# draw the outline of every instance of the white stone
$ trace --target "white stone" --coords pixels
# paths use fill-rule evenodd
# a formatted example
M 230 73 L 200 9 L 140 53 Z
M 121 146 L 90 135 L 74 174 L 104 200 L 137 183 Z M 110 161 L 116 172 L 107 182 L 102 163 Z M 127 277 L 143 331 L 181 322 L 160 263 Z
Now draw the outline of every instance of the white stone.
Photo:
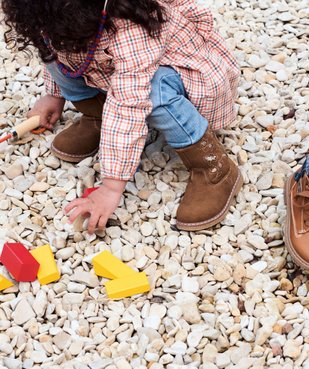
M 235 235 L 242 233 L 247 230 L 252 223 L 252 215 L 250 214 L 246 214 L 243 216 L 238 220 L 235 223 L 234 229 Z
M 280 70 L 276 72 L 276 76 L 277 80 L 282 81 L 280 82 L 284 82 L 288 80 L 289 78 L 289 76 L 286 70 L 284 69 L 280 69 Z
M 258 249 L 259 249 L 263 250 L 268 248 L 267 244 L 265 243 L 264 238 L 258 235 L 255 235 L 250 233 L 247 239 L 250 244 Z
M 45 352 L 43 351 L 33 351 L 31 354 L 31 358 L 34 362 L 35 363 L 42 363 L 46 361 L 47 360 L 47 356 Z
M 3 171 L 5 171 L 5 175 L 10 179 L 13 179 L 23 174 L 23 166 L 20 164 L 17 163 L 10 166 Z
M 56 252 L 56 257 L 63 260 L 66 260 L 73 256 L 75 252 L 75 248 L 73 247 L 67 247 L 65 248 L 60 250 Z
M 122 260 L 126 262 L 127 262 L 131 261 L 134 257 L 134 250 L 132 246 L 128 245 L 124 245 L 121 251 Z
M 265 172 L 267 173 L 263 173 L 259 179 L 256 184 L 257 189 L 259 190 L 263 190 L 268 189 L 272 186 L 273 174 L 272 172 Z
M 255 340 L 255 344 L 261 346 L 263 345 L 270 336 L 271 335 L 273 330 L 271 326 L 264 326 L 260 328 L 257 331 Z
M 3 100 L 1 101 L 0 102 L 0 114 L 4 114 L 8 112 L 14 105 L 14 103 L 12 101 L 8 100 Z
M 199 290 L 199 284 L 196 278 L 192 278 L 185 276 L 184 275 L 182 282 L 182 289 L 184 292 L 188 292 L 197 293 Z
M 53 337 L 53 341 L 56 346 L 61 350 L 62 350 L 70 346 L 71 340 L 71 336 L 65 332 L 63 331 L 61 331 Z
M 80 270 L 76 270 L 72 276 L 70 277 L 71 281 L 72 281 L 84 284 L 89 287 L 95 288 L 95 287 L 99 286 L 99 281 L 98 277 L 94 274 Z
M 153 225 L 152 224 L 148 222 L 144 222 L 144 224 L 143 222 L 140 228 L 142 234 L 146 237 L 151 235 L 154 229 Z
M 44 182 L 38 182 L 34 183 L 30 188 L 30 191 L 37 192 L 44 192 L 48 190 L 50 186 L 48 183 Z
M 187 345 L 183 342 L 179 341 L 176 341 L 176 342 L 171 345 L 173 346 L 167 347 L 164 350 L 164 352 L 174 355 L 180 354 L 178 355 L 183 355 L 185 354 L 187 349 Z
M 15 310 L 12 314 L 14 321 L 17 325 L 21 325 L 29 321 L 30 319 L 35 317 L 35 314 L 32 308 L 29 303 L 26 299 L 22 299 L 16 306 Z
M 249 56 L 248 62 L 250 65 L 251 66 L 255 68 L 260 68 L 266 65 L 267 61 L 267 60 L 262 59 L 256 55 L 254 54 L 253 54 Z
M 83 294 L 71 293 L 67 293 L 67 294 L 63 296 L 63 303 L 66 305 L 71 305 L 69 304 L 75 305 L 75 304 L 79 305 L 83 302 L 84 298 L 84 296 Z
M 22 369 L 22 362 L 20 360 L 11 358 L 4 358 L 3 362 L 5 366 L 6 369 Z
M 257 272 L 261 272 L 267 268 L 267 262 L 263 261 L 258 261 L 258 262 L 251 264 L 251 266 L 253 269 L 259 271 Z
M 270 61 L 266 64 L 265 69 L 270 71 L 273 72 L 277 72 L 283 69 L 284 69 L 284 65 L 281 63 L 277 61 L 272 60 Z
M 218 368 L 225 368 L 230 364 L 231 358 L 230 360 L 230 355 L 228 351 L 227 351 L 223 353 L 218 353 L 217 357 L 216 358 L 216 364 Z
M 60 167 L 60 163 L 59 159 L 54 156 L 50 156 L 45 159 L 45 165 L 54 169 L 56 169 Z
M 283 13 L 278 13 L 277 18 L 282 21 L 284 22 L 288 22 L 296 18 L 289 12 L 281 12 Z
M 256 118 L 256 122 L 263 127 L 266 128 L 269 126 L 274 124 L 274 117 L 271 115 L 261 115 Z
M 289 357 L 293 359 L 297 359 L 300 356 L 302 348 L 299 344 L 297 345 L 294 340 L 287 340 L 283 348 L 283 354 L 285 357 Z
M 187 342 L 189 347 L 191 347 L 196 348 L 200 342 L 204 334 L 202 331 L 194 331 L 190 333 L 189 334 L 187 338 Z
M 191 245 L 192 241 L 191 243 L 191 238 L 185 235 L 180 235 L 178 239 L 178 242 L 179 246 L 183 247 L 187 247 Z

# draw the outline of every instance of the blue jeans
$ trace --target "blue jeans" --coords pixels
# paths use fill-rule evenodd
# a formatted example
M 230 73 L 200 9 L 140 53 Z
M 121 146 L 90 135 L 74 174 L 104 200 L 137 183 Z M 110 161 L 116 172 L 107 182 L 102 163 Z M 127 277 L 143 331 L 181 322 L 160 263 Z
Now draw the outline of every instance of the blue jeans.
M 156 72 L 151 82 L 152 87 L 150 97 L 153 107 L 152 111 L 145 120 L 150 127 L 162 132 L 165 137 L 167 143 L 174 148 L 183 148 L 198 142 L 204 134 L 208 126 L 207 120 L 201 115 L 193 104 L 188 99 L 183 83 L 179 74 L 172 67 L 166 66 L 160 66 Z M 55 62 L 46 65 L 46 66 L 52 77 L 60 89 L 63 97 L 70 102 L 79 101 L 96 96 L 102 90 L 87 86 L 83 78 L 71 79 L 63 75 L 59 70 Z

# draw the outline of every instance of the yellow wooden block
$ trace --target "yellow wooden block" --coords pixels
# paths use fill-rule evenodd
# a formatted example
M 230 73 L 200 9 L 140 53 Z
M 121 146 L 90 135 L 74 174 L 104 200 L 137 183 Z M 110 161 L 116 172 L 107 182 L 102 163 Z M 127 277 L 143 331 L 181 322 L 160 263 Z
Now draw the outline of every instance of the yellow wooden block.
M 60 274 L 58 269 L 51 249 L 49 244 L 42 246 L 30 251 L 33 257 L 37 260 L 40 265 L 38 272 L 38 278 L 41 285 L 44 285 L 55 281 L 60 278 Z
M 13 286 L 14 284 L 3 276 L 4 275 L 0 275 L 0 291 L 1 291 Z
M 125 264 L 120 260 L 109 252 L 104 250 L 103 252 L 95 256 L 92 260 L 94 268 L 95 273 L 99 276 L 107 278 L 112 279 L 120 278 L 128 276 L 128 275 L 137 274 L 134 270 Z
M 150 291 L 150 286 L 146 274 L 143 272 L 140 273 L 136 273 L 122 278 L 112 280 L 105 283 L 105 286 L 108 297 L 113 299 L 120 298 L 128 297 L 133 295 L 142 293 Z

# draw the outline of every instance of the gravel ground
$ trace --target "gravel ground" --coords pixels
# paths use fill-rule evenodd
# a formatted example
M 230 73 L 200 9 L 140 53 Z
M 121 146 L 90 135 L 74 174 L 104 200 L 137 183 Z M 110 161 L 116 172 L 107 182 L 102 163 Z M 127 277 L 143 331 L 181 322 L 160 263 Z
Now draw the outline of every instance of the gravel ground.
M 140 171 L 128 185 L 115 219 L 105 233 L 89 236 L 77 223 L 74 229 L 66 223 L 67 219 L 62 210 L 65 205 L 99 180 L 97 158 L 86 159 L 76 166 L 62 162 L 50 155 L 49 148 L 55 134 L 66 124 L 71 124 L 77 116 L 68 104 L 62 122 L 53 133 L 26 137 L 14 145 L 0 144 L 0 246 L 6 241 L 19 241 L 30 247 L 51 244 L 63 277 L 56 283 L 41 287 L 38 282 L 17 284 L 0 294 L 0 369 L 45 369 L 147 369 L 223 368 L 230 369 L 286 369 L 309 368 L 309 284 L 306 276 L 294 267 L 284 245 L 282 227 L 285 217 L 283 190 L 285 178 L 297 168 L 309 147 L 308 105 L 309 99 L 308 0 L 287 1 L 271 0 L 215 0 L 204 2 L 214 8 L 219 29 L 235 52 L 242 70 L 238 102 L 239 111 L 237 123 L 220 133 L 231 157 L 240 165 L 246 183 L 225 221 L 214 229 L 197 233 L 179 232 L 175 229 L 175 215 L 179 200 L 185 189 L 188 173 L 176 155 L 160 137 L 146 148 Z M 0 39 L 0 128 L 4 129 L 20 122 L 44 89 L 38 59 L 8 52 Z M 117 301 L 108 301 L 101 281 L 92 273 L 91 256 L 107 249 L 136 269 L 147 273 L 152 286 L 151 293 Z

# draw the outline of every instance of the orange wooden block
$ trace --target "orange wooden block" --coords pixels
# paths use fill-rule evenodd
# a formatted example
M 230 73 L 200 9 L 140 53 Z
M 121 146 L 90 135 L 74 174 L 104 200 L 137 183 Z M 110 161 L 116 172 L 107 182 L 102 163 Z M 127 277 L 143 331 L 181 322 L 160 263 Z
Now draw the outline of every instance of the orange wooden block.
M 41 285 L 44 285 L 55 281 L 60 278 L 60 274 L 58 269 L 51 249 L 48 244 L 32 250 L 30 252 L 35 259 L 37 260 L 40 265 L 37 276 Z
M 128 297 L 133 295 L 142 293 L 150 291 L 150 286 L 146 274 L 142 272 L 126 276 L 127 277 L 112 280 L 105 283 L 105 286 L 108 297 L 113 299 L 120 298 Z
M 93 264 L 95 273 L 100 276 L 111 279 L 120 278 L 127 276 L 128 275 L 134 274 L 138 273 L 128 266 L 108 251 L 103 251 L 92 259 Z
M 1 291 L 13 286 L 14 284 L 3 276 L 4 275 L 0 275 L 0 291 Z

